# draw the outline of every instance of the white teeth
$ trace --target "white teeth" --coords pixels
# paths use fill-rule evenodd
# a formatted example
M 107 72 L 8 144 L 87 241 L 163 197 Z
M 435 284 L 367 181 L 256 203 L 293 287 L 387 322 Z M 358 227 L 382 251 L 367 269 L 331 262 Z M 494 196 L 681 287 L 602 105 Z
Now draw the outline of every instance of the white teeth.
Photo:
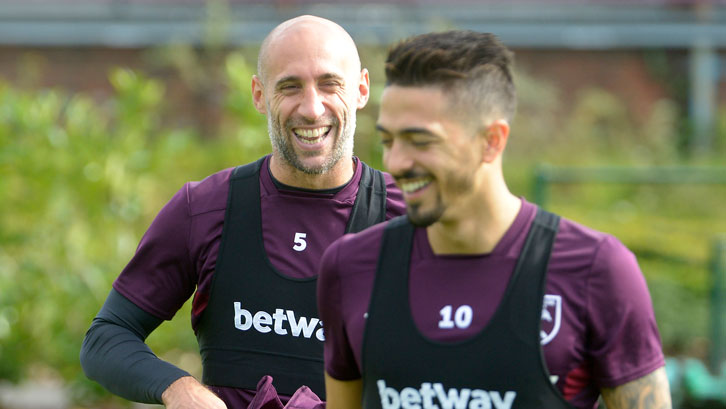
M 303 143 L 310 144 L 314 144 L 318 142 L 320 137 L 324 135 L 330 130 L 330 126 L 323 127 L 312 129 L 306 129 L 298 128 L 294 129 L 294 133 L 298 136 L 306 139 L 300 139 Z
M 401 188 L 404 193 L 411 193 L 421 189 L 426 186 L 431 182 L 431 178 L 421 179 L 416 181 L 406 182 L 401 182 Z

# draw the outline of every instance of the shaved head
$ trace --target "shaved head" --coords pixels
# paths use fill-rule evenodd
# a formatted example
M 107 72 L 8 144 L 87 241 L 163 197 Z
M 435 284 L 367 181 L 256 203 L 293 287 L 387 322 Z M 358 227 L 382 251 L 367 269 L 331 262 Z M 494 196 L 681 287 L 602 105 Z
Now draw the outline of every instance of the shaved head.
M 284 22 L 272 30 L 261 45 L 258 59 L 257 72 L 252 79 L 252 91 L 255 108 L 267 117 L 269 134 L 273 150 L 270 168 L 274 176 L 283 183 L 314 188 L 339 186 L 350 178 L 353 167 L 353 136 L 355 131 L 357 110 L 363 108 L 368 100 L 370 85 L 368 71 L 362 67 L 356 46 L 350 35 L 339 25 L 329 20 L 305 14 Z
M 334 22 L 323 18 L 310 15 L 303 15 L 283 22 L 271 31 L 262 43 L 259 51 L 257 67 L 257 74 L 265 83 L 267 73 L 267 69 L 270 58 L 274 58 L 276 50 L 291 46 L 296 43 L 306 41 L 312 43 L 334 43 L 337 49 L 346 54 L 345 58 L 353 63 L 356 73 L 362 69 L 356 45 L 351 36 L 341 26 Z

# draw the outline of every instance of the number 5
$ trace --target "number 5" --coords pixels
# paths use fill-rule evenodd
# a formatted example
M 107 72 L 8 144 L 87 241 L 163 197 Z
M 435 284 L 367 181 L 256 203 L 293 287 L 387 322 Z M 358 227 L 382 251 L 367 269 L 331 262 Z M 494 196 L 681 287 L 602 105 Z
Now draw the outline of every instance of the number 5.
M 294 244 L 293 249 L 297 251 L 302 251 L 306 249 L 307 244 L 305 240 L 306 236 L 306 233 L 295 233 L 294 241 L 295 245 Z

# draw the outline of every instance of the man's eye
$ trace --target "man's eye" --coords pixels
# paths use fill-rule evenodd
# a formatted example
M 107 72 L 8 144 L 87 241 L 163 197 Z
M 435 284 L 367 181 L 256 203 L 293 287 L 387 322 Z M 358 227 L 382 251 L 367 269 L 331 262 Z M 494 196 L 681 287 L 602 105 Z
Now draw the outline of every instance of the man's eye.
M 427 139 L 423 139 L 419 140 L 413 139 L 411 142 L 411 144 L 417 147 L 425 147 L 429 146 L 432 142 L 431 140 Z

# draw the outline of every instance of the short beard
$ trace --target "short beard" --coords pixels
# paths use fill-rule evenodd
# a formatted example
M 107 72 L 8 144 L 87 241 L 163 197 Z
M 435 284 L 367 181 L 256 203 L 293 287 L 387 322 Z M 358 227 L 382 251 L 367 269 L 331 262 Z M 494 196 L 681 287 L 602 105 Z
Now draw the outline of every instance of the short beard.
M 427 227 L 439 221 L 443 215 L 447 208 L 442 199 L 441 192 L 436 196 L 436 202 L 433 209 L 423 214 L 419 209 L 420 204 L 411 205 L 407 205 L 407 212 L 410 222 L 417 227 Z M 447 194 L 448 197 L 458 197 L 465 194 L 471 190 L 473 186 L 473 179 L 471 174 L 462 175 L 450 172 L 445 179 L 448 181 Z M 407 174 L 407 177 L 412 178 L 416 174 Z
M 352 156 L 353 152 L 354 134 L 356 126 L 356 115 L 354 113 L 344 118 L 345 126 L 342 130 L 340 136 L 336 141 L 330 156 L 320 165 L 314 167 L 306 166 L 295 151 L 292 145 L 292 141 L 286 140 L 286 135 L 278 122 L 273 120 L 271 115 L 268 115 L 268 132 L 271 142 L 274 151 L 278 152 L 282 160 L 294 168 L 306 174 L 313 175 L 325 174 L 329 171 L 345 156 Z M 334 123 L 336 130 L 340 127 L 340 121 Z M 286 128 L 293 129 L 289 119 Z
M 423 228 L 427 227 L 438 221 L 442 216 L 445 210 L 445 208 L 439 197 L 437 197 L 437 202 L 435 208 L 427 213 L 423 213 L 419 211 L 420 206 L 419 204 L 413 205 L 407 205 L 407 216 L 412 225 Z

